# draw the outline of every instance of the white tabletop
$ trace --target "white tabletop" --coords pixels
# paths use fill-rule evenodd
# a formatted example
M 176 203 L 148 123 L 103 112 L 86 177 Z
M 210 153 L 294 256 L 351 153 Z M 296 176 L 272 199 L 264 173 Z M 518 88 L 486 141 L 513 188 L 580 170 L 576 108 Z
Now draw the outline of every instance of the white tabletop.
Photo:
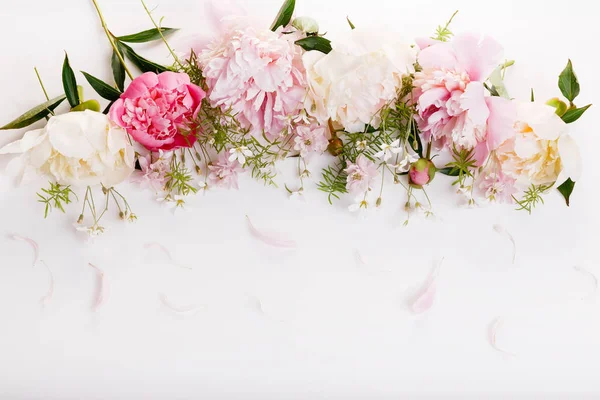
M 121 187 L 140 219 L 136 224 L 124 224 L 111 214 L 108 234 L 89 244 L 72 228 L 81 205 L 43 219 L 43 207 L 36 200 L 39 183 L 14 189 L 4 176 L 0 181 L 0 399 L 289 399 L 473 398 L 559 395 L 571 399 L 600 394 L 600 311 L 592 277 L 575 266 L 600 276 L 598 222 L 599 149 L 598 46 L 600 31 L 595 7 L 587 0 L 555 1 L 388 1 L 298 0 L 298 14 L 315 16 L 333 39 L 347 28 L 347 14 L 358 28 L 387 30 L 407 37 L 428 36 L 456 10 L 460 10 L 452 30 L 488 33 L 505 45 L 506 57 L 518 61 L 506 76 L 511 95 L 526 99 L 532 86 L 540 99 L 558 96 L 557 77 L 570 56 L 582 85 L 581 103 L 598 102 L 572 129 L 584 158 L 584 173 L 568 209 L 557 192 L 546 197 L 546 204 L 530 216 L 507 205 L 468 209 L 459 207 L 448 178 L 439 176 L 430 187 L 436 219 L 414 218 L 406 228 L 402 188 L 387 185 L 382 209 L 361 220 L 347 211 L 348 198 L 329 205 L 325 195 L 314 188 L 322 166 L 331 161 L 328 157 L 313 160 L 304 202 L 289 200 L 282 184 L 297 185 L 294 160 L 280 164 L 279 189 L 265 187 L 245 176 L 238 191 L 214 190 L 194 198 L 192 211 L 175 215 L 158 205 L 153 194 L 126 183 Z M 17 1 L 2 9 L 0 118 L 4 123 L 44 100 L 32 67 L 37 66 L 51 95 L 60 94 L 63 50 L 68 51 L 73 67 L 110 81 L 109 48 L 90 1 L 77 0 Z M 171 41 L 179 51 L 193 34 L 207 32 L 202 0 L 161 1 L 155 15 L 166 17 L 164 25 L 183 29 Z M 123 35 L 151 27 L 139 0 L 99 0 L 112 31 Z M 407 298 L 425 281 L 434 264 L 443 257 L 435 305 L 427 314 L 415 316 L 406 307 Z M 27 243 L 10 240 L 9 233 L 30 237 L 39 242 L 40 256 L 54 273 L 54 294 L 45 309 L 38 300 L 48 292 L 49 276 L 41 263 L 32 268 L 32 252 Z M 247 214 L 258 228 L 299 242 L 296 250 L 270 248 L 250 234 L 245 219 Z M 280 7 L 279 0 L 247 0 L 246 7 L 269 23 Z M 109 294 L 100 308 L 92 310 L 99 278 L 89 262 L 104 270 Z M 159 44 L 135 47 L 158 62 L 167 63 L 167 51 Z M 198 311 L 183 315 L 167 308 L 158 297 L 162 292 L 174 306 L 197 305 Z M 515 356 L 499 352 L 490 345 L 489 328 L 495 318 L 502 318 L 503 326 L 497 330 L 496 346 Z M 514 265 L 510 238 L 493 231 L 497 223 L 513 236 L 517 247 Z M 22 131 L 0 132 L 0 145 L 19 137 Z M 170 250 L 174 263 L 157 247 L 144 247 L 157 242 Z

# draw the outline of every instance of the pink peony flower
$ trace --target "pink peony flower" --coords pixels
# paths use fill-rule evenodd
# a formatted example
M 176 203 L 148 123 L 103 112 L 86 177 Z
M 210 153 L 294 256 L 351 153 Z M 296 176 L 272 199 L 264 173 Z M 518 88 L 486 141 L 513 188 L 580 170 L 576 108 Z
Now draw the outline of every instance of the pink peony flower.
M 111 107 L 109 115 L 112 121 L 126 129 L 135 140 L 151 151 L 168 150 L 184 147 L 191 147 L 196 140 L 194 126 L 194 121 L 200 109 L 201 103 L 205 96 L 205 92 L 199 87 L 190 83 L 189 75 L 183 73 L 167 72 L 159 74 L 148 72 L 135 79 L 117 101 Z
M 273 139 L 283 134 L 286 126 L 285 122 L 287 117 L 294 116 L 303 108 L 303 102 L 307 92 L 305 71 L 302 61 L 302 49 L 293 42 L 300 38 L 298 33 L 284 34 L 281 27 L 276 33 L 269 30 L 256 30 L 249 27 L 242 29 L 233 29 L 219 40 L 214 42 L 200 54 L 200 60 L 209 90 L 209 98 L 213 107 L 219 107 L 234 114 L 244 128 L 250 129 L 252 135 L 259 137 L 264 133 L 268 138 Z
M 415 95 L 417 99 L 417 120 L 426 140 L 434 139 L 439 147 L 443 145 L 472 149 L 485 142 L 488 138 L 487 122 L 490 117 L 490 108 L 508 101 L 504 99 L 490 101 L 486 99 L 483 83 L 500 63 L 502 55 L 502 48 L 496 41 L 486 37 L 482 39 L 473 35 L 457 36 L 452 42 L 422 43 L 427 47 L 420 51 L 419 62 L 423 70 L 415 74 Z
M 376 164 L 363 155 L 359 155 L 355 164 L 349 162 L 345 171 L 348 175 L 346 189 L 353 194 L 357 194 L 368 191 L 375 182 L 378 176 L 378 172 Z
M 303 125 L 296 127 L 296 133 L 294 150 L 299 151 L 301 157 L 305 157 L 311 153 L 322 153 L 327 150 L 329 143 L 327 136 L 327 130 L 325 127 L 321 127 L 317 125 Z
M 209 166 L 210 173 L 208 177 L 211 183 L 217 186 L 225 187 L 229 189 L 233 188 L 238 189 L 238 173 L 242 172 L 243 170 L 242 166 L 237 159 L 230 161 L 229 152 L 223 152 L 218 155 L 218 159 Z

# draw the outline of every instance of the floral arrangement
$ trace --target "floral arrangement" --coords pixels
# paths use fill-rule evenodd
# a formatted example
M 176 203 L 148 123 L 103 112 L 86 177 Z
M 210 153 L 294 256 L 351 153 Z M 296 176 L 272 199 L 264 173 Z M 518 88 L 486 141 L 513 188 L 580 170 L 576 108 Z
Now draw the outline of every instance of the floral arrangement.
M 530 212 L 555 187 L 568 203 L 581 172 L 580 154 L 567 126 L 580 118 L 590 106 L 575 106 L 581 87 L 570 60 L 560 75 L 558 85 L 562 98 L 537 101 L 532 88 L 530 99 L 511 99 L 504 82 L 505 73 L 515 62 L 504 59 L 502 46 L 490 37 L 467 34 L 454 35 L 449 28 L 454 16 L 431 37 L 404 41 L 394 37 L 381 38 L 354 26 L 350 20 L 346 37 L 332 42 L 320 33 L 318 23 L 310 17 L 294 17 L 295 0 L 285 0 L 271 27 L 255 26 L 244 18 L 224 17 L 213 40 L 188 51 L 185 57 L 175 53 L 166 38 L 178 30 L 161 26 L 142 2 L 154 28 L 118 37 L 109 30 L 96 0 L 92 0 L 113 51 L 110 63 L 115 81 L 110 84 L 82 71 L 82 75 L 99 96 L 110 103 L 103 110 L 98 100 L 86 98 L 66 55 L 61 75 L 65 93 L 51 99 L 37 75 L 47 100 L 0 129 L 21 129 L 45 119 L 45 126 L 26 132 L 21 139 L 0 149 L 0 154 L 20 154 L 8 166 L 20 182 L 36 174 L 49 178 L 49 186 L 37 194 L 46 214 L 80 201 L 82 209 L 76 228 L 93 236 L 103 232 L 102 219 L 112 206 L 122 219 L 133 221 L 137 218 L 125 196 L 115 188 L 128 179 L 152 190 L 160 201 L 175 209 L 186 207 L 187 196 L 216 187 L 238 188 L 238 175 L 246 171 L 267 185 L 276 185 L 276 164 L 288 158 L 297 159 L 299 184 L 294 190 L 284 186 L 292 197 L 302 196 L 311 158 L 328 152 L 330 160 L 317 187 L 332 201 L 347 194 L 356 199 L 350 211 L 382 206 L 382 192 L 389 181 L 402 187 L 406 194 L 406 210 L 432 212 L 427 189 L 437 175 L 448 175 L 458 194 L 470 205 L 485 202 L 514 203 L 517 209 Z M 165 66 L 142 57 L 132 45 L 161 39 L 174 59 L 172 65 Z M 66 99 L 70 108 L 64 114 L 57 111 Z

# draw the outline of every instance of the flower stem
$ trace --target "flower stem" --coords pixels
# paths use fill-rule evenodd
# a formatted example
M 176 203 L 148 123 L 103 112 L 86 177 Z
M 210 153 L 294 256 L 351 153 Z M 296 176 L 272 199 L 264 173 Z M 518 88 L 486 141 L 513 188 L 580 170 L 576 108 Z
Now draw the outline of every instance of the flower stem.
M 132 80 L 134 79 L 132 74 L 125 62 L 123 58 L 114 41 L 114 36 L 110 32 L 105 21 L 101 11 L 98 5 L 96 0 L 92 0 L 97 12 L 101 22 L 102 26 L 111 45 L 114 51 L 119 59 L 125 70 L 130 79 Z
M 46 100 L 48 101 L 50 100 L 48 95 L 41 78 L 39 73 L 36 66 L 35 68 L 34 66 L 34 70 L 36 74 L 38 80 L 45 96 Z
M 160 35 L 162 40 L 177 64 L 182 68 L 184 68 L 184 67 L 175 53 L 168 43 L 163 34 L 162 31 L 161 27 L 156 23 L 150 11 L 147 7 L 144 0 L 140 0 L 147 14 Z
M 426 159 L 429 160 L 430 160 L 431 153 L 432 147 L 432 142 L 430 141 L 428 145 L 426 156 Z

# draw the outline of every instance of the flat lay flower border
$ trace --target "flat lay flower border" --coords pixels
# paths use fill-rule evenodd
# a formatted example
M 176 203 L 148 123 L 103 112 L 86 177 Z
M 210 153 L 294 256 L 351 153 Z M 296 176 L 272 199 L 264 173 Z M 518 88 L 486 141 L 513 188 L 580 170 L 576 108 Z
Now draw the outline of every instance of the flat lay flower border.
M 92 0 L 113 53 L 110 62 L 114 82 L 107 83 L 87 72 L 76 73 L 65 54 L 62 72 L 64 93 L 51 99 L 37 74 L 46 101 L 7 124 L 0 130 L 21 129 L 46 119 L 45 126 L 26 132 L 22 138 L 0 149 L 0 154 L 16 154 L 7 168 L 19 183 L 41 175 L 50 183 L 37 194 L 45 215 L 79 203 L 81 212 L 75 228 L 92 236 L 104 233 L 104 215 L 115 211 L 122 220 L 136 221 L 137 215 L 118 185 L 128 180 L 154 192 L 159 200 L 172 209 L 185 208 L 188 197 L 213 187 L 238 188 L 238 175 L 246 172 L 267 185 L 277 186 L 276 164 L 291 157 L 297 160 L 297 185 L 283 187 L 293 197 L 303 196 L 311 159 L 321 156 L 331 158 L 317 185 L 331 203 L 345 195 L 355 199 L 349 211 L 361 211 L 384 206 L 383 191 L 392 183 L 405 192 L 407 214 L 419 210 L 432 215 L 434 207 L 426 189 L 433 184 L 451 184 L 466 205 L 488 202 L 510 203 L 529 213 L 555 190 L 568 202 L 582 171 L 579 150 L 568 128 L 591 107 L 575 105 L 581 87 L 570 59 L 559 76 L 557 97 L 547 100 L 537 100 L 533 88 L 529 99 L 512 99 L 504 82 L 505 73 L 515 62 L 504 57 L 502 46 L 490 37 L 471 34 L 453 34 L 450 27 L 456 13 L 429 38 L 402 38 L 361 30 L 348 19 L 348 32 L 341 40 L 331 41 L 319 31 L 319 23 L 310 17 L 295 17 L 295 0 L 285 0 L 271 27 L 256 26 L 242 13 L 222 12 L 217 2 L 210 6 L 215 22 L 213 39 L 199 42 L 183 54 L 176 53 L 166 39 L 178 30 L 164 26 L 141 1 L 153 27 L 140 33 L 117 36 L 109 29 L 96 0 Z M 137 43 L 163 41 L 174 61 L 168 67 L 147 59 L 133 49 Z M 104 109 L 96 99 L 86 99 L 78 80 L 83 78 L 108 105 Z M 431 183 L 437 175 L 451 176 L 452 180 Z M 58 111 L 65 100 L 69 106 L 63 114 Z

